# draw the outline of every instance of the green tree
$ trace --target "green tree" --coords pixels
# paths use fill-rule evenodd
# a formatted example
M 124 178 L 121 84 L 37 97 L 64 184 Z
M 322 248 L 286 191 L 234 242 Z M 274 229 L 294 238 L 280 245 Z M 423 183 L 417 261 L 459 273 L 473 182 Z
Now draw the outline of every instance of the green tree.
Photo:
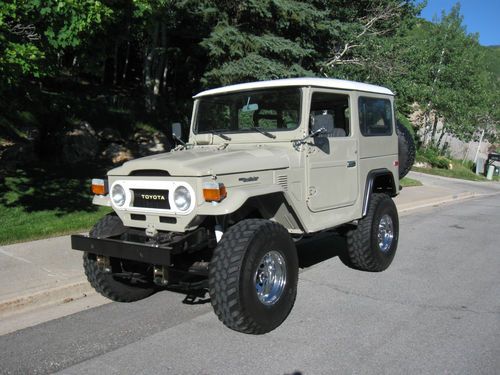
M 290 0 L 251 0 L 243 2 L 223 1 L 214 1 L 209 5 L 218 11 L 213 12 L 209 20 L 214 26 L 211 30 L 210 35 L 201 42 L 201 46 L 207 51 L 208 63 L 202 80 L 206 87 L 240 82 L 297 76 L 313 75 L 318 54 L 315 49 L 314 38 L 319 24 L 323 21 L 324 13 L 312 4 Z
M 440 20 L 432 23 L 421 21 L 405 36 L 398 41 L 407 77 L 396 83 L 396 87 L 405 93 L 407 104 L 419 102 L 424 114 L 426 143 L 437 144 L 443 137 L 436 138 L 439 118 L 443 120 L 444 127 L 441 131 L 441 136 L 448 132 L 467 142 L 474 137 L 478 128 L 484 126 L 482 119 L 490 117 L 493 91 L 491 76 L 486 67 L 484 49 L 479 45 L 477 35 L 468 34 L 464 28 L 459 3 L 452 8 L 449 14 L 443 14 Z
M 12 2 L 0 2 L 0 58 L 1 86 L 5 87 L 21 82 L 26 78 L 37 78 L 55 73 L 60 65 L 66 51 L 79 47 L 84 41 L 86 37 L 98 29 L 103 19 L 112 13 L 111 9 L 98 0 L 77 0 L 73 1 L 51 0 L 33 0 L 29 1 L 13 0 Z

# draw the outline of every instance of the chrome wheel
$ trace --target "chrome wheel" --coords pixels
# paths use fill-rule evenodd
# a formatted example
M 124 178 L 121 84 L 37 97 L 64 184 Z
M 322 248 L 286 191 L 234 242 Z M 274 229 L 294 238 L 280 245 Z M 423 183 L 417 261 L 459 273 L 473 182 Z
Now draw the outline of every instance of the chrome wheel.
M 382 252 L 387 252 L 390 248 L 394 238 L 394 229 L 393 222 L 391 218 L 388 214 L 384 214 L 380 220 L 378 227 L 378 233 L 377 237 L 378 241 L 378 246 Z
M 258 298 L 264 305 L 272 305 L 276 303 L 281 296 L 286 285 L 286 265 L 283 257 L 278 251 L 270 251 L 263 256 L 259 263 L 254 277 L 256 290 Z

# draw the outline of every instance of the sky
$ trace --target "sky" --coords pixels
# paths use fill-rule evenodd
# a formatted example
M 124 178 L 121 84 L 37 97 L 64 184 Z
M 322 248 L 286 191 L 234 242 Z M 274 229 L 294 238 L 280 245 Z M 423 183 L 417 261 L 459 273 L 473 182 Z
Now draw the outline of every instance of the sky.
M 474 33 L 478 32 L 480 34 L 479 39 L 480 44 L 484 46 L 495 45 L 500 45 L 500 0 L 461 0 L 461 13 L 464 18 L 463 21 L 466 27 L 468 33 Z M 458 2 L 457 0 L 428 0 L 428 3 L 421 13 L 422 17 L 432 22 L 434 16 L 440 17 L 442 9 L 448 13 L 454 4 Z

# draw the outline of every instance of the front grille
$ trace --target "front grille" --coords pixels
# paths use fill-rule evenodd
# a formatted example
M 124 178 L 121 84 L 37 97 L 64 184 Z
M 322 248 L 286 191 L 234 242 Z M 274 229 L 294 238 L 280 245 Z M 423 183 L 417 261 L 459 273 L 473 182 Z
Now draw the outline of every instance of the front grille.
M 137 214 L 132 214 L 130 216 L 132 221 L 133 220 L 140 221 L 144 221 L 146 220 L 146 216 L 145 215 Z
M 163 216 L 159 218 L 159 219 L 161 223 L 175 224 L 177 223 L 177 219 L 174 217 L 163 217 Z
M 132 189 L 133 197 L 133 207 L 151 208 L 160 209 L 170 209 L 168 197 L 168 190 L 161 190 L 139 189 Z

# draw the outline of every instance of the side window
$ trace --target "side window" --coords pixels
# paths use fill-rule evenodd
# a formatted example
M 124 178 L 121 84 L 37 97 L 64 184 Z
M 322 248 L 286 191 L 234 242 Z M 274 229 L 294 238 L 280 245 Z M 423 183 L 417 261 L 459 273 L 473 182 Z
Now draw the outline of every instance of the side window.
M 311 131 L 317 130 L 324 127 L 327 131 L 327 137 L 345 137 L 350 135 L 349 101 L 349 96 L 347 95 L 319 92 L 314 92 L 312 96 L 310 113 Z
M 387 136 L 392 135 L 392 109 L 391 102 L 386 99 L 366 97 L 359 97 L 359 120 L 361 133 L 365 136 Z

